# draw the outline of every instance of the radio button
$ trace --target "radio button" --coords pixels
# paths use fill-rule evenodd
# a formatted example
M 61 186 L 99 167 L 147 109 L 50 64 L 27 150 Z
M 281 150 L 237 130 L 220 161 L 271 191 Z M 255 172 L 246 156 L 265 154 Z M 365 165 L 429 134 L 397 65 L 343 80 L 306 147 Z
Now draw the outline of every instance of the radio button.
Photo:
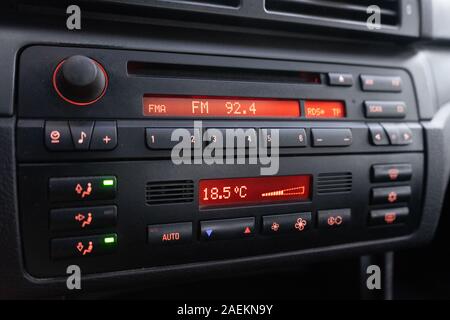
M 73 145 L 71 133 L 69 127 L 68 122 L 64 121 L 46 121 L 45 126 L 45 144 L 48 149 L 52 151 L 69 151 L 74 149 L 74 145 Z
M 168 128 L 146 128 L 146 143 L 149 149 L 171 149 L 179 142 L 175 141 L 171 141 L 171 136 L 174 129 Z
M 90 144 L 94 123 L 93 121 L 69 121 L 69 125 L 72 136 L 74 146 L 75 144 L 75 149 L 80 150 L 88 150 Z
M 147 227 L 148 237 L 148 243 L 152 245 L 164 245 L 181 244 L 190 243 L 192 240 L 192 222 L 186 223 L 163 224 L 157 225 L 150 225 Z
M 403 102 L 376 101 L 365 101 L 364 104 L 365 108 L 365 112 L 366 118 L 405 118 L 407 109 L 405 103 Z
M 411 186 L 400 186 L 400 187 L 372 188 L 371 200 L 372 204 L 392 204 L 409 201 L 411 194 Z
M 367 75 L 361 75 L 361 84 L 363 91 L 391 92 L 402 92 L 402 79 L 398 76 L 389 76 Z
M 370 222 L 369 220 L 370 225 L 390 225 L 404 223 L 407 219 L 409 215 L 409 210 L 406 206 L 401 208 L 384 209 L 378 210 L 372 210 L 370 213 Z
M 235 219 L 218 220 L 208 221 L 201 221 L 200 224 L 201 233 L 200 238 L 207 241 L 214 240 L 225 240 L 252 237 L 254 233 L 255 223 L 255 218 L 239 218 Z
M 389 145 L 389 140 L 386 134 L 386 132 L 380 124 L 376 123 L 370 123 L 366 125 L 369 127 L 370 136 L 372 144 L 378 146 L 384 146 Z
M 311 227 L 312 221 L 312 216 L 310 212 L 305 213 L 296 213 L 292 214 L 278 215 L 264 216 L 263 219 L 262 233 L 267 235 L 290 234 L 301 234 L 306 231 Z
M 353 78 L 352 74 L 344 73 L 328 73 L 328 75 L 329 85 L 334 86 L 352 86 L 353 84 Z
M 117 206 L 98 206 L 100 207 L 72 208 L 53 209 L 50 213 L 50 228 L 54 231 L 81 231 L 95 229 L 112 227 L 116 225 L 117 215 Z
M 387 133 L 388 136 L 391 144 L 394 145 L 407 145 L 412 143 L 413 141 L 413 137 L 411 129 L 405 124 L 403 123 L 395 124 L 397 123 L 383 123 L 382 125 Z
M 94 127 L 90 149 L 93 150 L 112 150 L 116 147 L 118 142 L 117 135 L 117 127 L 115 121 L 96 121 Z
M 172 134 L 175 128 L 146 128 L 146 144 L 149 149 L 158 150 L 169 150 L 182 141 L 181 138 L 177 141 L 172 141 Z M 190 142 L 192 147 L 195 148 L 201 149 L 202 143 L 202 138 L 201 134 L 200 129 L 188 128 L 182 128 L 190 132 Z
M 49 194 L 51 202 L 74 201 L 80 201 L 103 200 L 114 199 L 116 195 L 117 185 L 116 177 L 112 176 L 97 176 L 95 177 L 80 177 L 58 178 L 50 178 L 49 183 Z
M 315 128 L 311 129 L 312 133 L 313 141 L 313 147 L 341 147 L 348 146 L 352 144 L 352 133 L 351 129 L 322 129 Z
M 215 144 L 219 142 L 219 144 L 226 148 L 228 147 L 228 144 L 233 145 L 235 149 L 241 149 L 248 148 L 252 146 L 257 147 L 257 131 L 253 128 L 208 128 L 205 133 L 205 139 L 209 145 L 213 146 Z M 229 138 L 233 139 L 232 144 L 226 139 L 231 139 Z M 222 139 L 221 144 L 219 139 Z M 227 135 L 227 130 L 229 132 Z
M 401 145 L 407 145 L 412 143 L 413 141 L 412 136 L 412 132 L 410 128 L 405 124 L 401 124 L 399 127 L 399 138 L 400 136 L 399 143 Z
M 307 145 L 307 140 L 306 133 L 305 129 L 280 129 L 279 134 L 279 146 L 282 147 L 306 147 Z
M 341 228 L 347 226 L 351 221 L 351 209 L 333 209 L 329 210 L 318 210 L 318 227 L 321 228 L 332 229 Z
M 112 253 L 116 251 L 118 245 L 117 234 L 113 233 L 114 234 L 97 235 L 78 237 L 53 239 L 51 242 L 51 253 L 52 259 L 77 258 L 82 258 Z
M 279 138 L 279 147 L 307 147 L 307 138 L 305 129 L 289 129 L 291 128 L 286 129 L 280 128 L 282 129 L 272 129 L 268 128 L 266 129 L 260 129 L 260 134 L 262 141 L 264 147 L 271 147 L 273 139 L 273 135 L 272 130 L 278 130 Z
M 376 165 L 372 166 L 372 182 L 386 182 L 405 181 L 410 180 L 412 175 L 412 168 L 411 164 L 389 164 L 385 165 Z

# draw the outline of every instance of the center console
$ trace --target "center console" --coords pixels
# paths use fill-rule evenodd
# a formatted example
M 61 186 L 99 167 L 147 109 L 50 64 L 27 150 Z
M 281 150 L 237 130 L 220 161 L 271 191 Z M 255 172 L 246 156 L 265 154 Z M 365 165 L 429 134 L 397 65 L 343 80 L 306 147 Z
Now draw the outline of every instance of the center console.
M 413 233 L 420 225 L 424 175 L 424 140 L 413 83 L 409 73 L 402 69 L 354 65 L 162 52 L 50 46 L 25 47 L 18 60 L 17 140 L 19 208 L 25 268 L 35 278 L 64 276 L 67 265 L 76 264 L 89 274 L 258 256 L 403 236 Z M 188 134 L 188 147 L 182 150 L 183 161 L 174 161 L 174 151 L 181 140 L 173 138 L 177 128 Z

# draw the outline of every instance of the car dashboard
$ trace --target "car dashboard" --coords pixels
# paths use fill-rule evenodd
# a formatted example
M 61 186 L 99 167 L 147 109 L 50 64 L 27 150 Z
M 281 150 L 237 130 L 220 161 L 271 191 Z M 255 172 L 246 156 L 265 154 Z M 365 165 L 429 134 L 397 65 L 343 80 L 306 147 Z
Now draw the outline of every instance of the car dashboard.
M 0 89 L 0 252 L 0 298 L 169 298 L 204 297 L 203 286 L 213 281 L 218 286 L 205 296 L 210 298 L 235 289 L 230 283 L 248 281 L 254 289 L 241 298 L 269 298 L 258 290 L 268 276 L 280 280 L 267 285 L 276 292 L 290 286 L 290 276 L 304 275 L 305 281 L 297 297 L 331 299 L 341 297 L 376 299 L 431 298 L 424 293 L 406 289 L 401 280 L 410 261 L 419 264 L 424 249 L 431 260 L 446 252 L 433 253 L 445 240 L 445 208 L 450 165 L 450 96 L 449 91 L 450 52 L 446 18 L 450 10 L 444 1 L 395 0 L 349 1 L 230 0 L 226 1 L 97 0 L 72 2 L 9 0 L 0 5 L 0 71 L 3 80 Z M 384 288 L 374 291 L 365 287 L 368 266 L 382 266 Z M 82 290 L 72 290 L 67 279 L 73 269 L 81 271 Z M 315 287 L 327 288 L 337 280 L 342 292 L 305 294 Z M 372 2 L 381 12 L 381 22 L 373 27 L 369 9 Z M 435 293 L 439 298 L 449 294 L 442 288 Z M 341 276 L 329 280 L 329 269 Z M 150 294 L 151 288 L 159 288 L 159 295 Z M 176 288 L 176 295 L 167 288 Z

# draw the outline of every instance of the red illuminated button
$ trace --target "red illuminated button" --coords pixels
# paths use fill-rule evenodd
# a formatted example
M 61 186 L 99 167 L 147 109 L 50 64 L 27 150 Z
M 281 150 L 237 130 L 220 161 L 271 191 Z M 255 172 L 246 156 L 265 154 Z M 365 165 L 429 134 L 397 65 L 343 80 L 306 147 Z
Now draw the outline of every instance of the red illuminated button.
M 51 242 L 51 253 L 52 259 L 77 258 L 86 258 L 88 257 L 112 253 L 116 251 L 118 243 L 117 234 L 113 233 L 113 234 L 96 235 L 79 237 L 53 239 Z
M 54 151 L 69 151 L 74 149 L 74 146 L 72 142 L 72 138 L 68 123 L 67 121 L 46 121 L 45 126 L 45 144 L 48 149 Z
M 117 218 L 117 206 L 97 206 L 95 207 L 73 208 L 52 209 L 50 213 L 50 226 L 52 231 L 80 231 L 111 227 L 115 226 Z
M 371 198 L 373 204 L 392 204 L 402 202 L 406 202 L 410 200 L 411 194 L 411 186 L 401 186 L 399 187 L 374 188 L 373 187 Z
M 92 141 L 90 146 L 90 150 L 99 150 L 97 151 L 106 150 L 112 150 L 116 147 L 118 142 L 117 133 L 117 127 L 115 121 L 96 121 L 92 137 Z
M 409 215 L 409 210 L 406 206 L 401 208 L 394 208 L 388 209 L 372 210 L 370 213 L 370 225 L 391 225 L 404 223 Z
M 263 216 L 263 233 L 268 235 L 291 234 L 301 234 L 311 228 L 312 220 L 312 216 L 310 212 L 305 213 L 299 213 L 279 215 Z
M 388 164 L 384 165 L 376 165 L 372 166 L 372 182 L 381 182 L 406 181 L 411 179 L 412 173 L 412 168 L 411 164 Z
M 192 225 L 191 221 L 186 223 L 163 224 L 157 225 L 150 225 L 147 227 L 148 239 L 148 243 L 152 245 L 164 245 L 181 244 L 190 243 L 192 240 Z
M 252 237 L 254 233 L 255 222 L 255 218 L 240 218 L 236 219 L 217 220 L 207 221 L 200 221 L 201 237 L 200 235 L 201 240 L 217 240 L 236 239 L 248 237 Z
M 318 211 L 318 224 L 319 228 L 324 228 L 331 229 L 340 228 L 349 224 L 351 220 L 351 209 L 336 209 L 334 210 L 322 210 Z
M 51 178 L 49 181 L 49 194 L 51 202 L 76 201 L 106 200 L 115 198 L 117 189 L 117 179 L 113 176 L 97 176 L 95 177 L 80 177 L 58 178 Z
M 90 143 L 93 129 L 94 125 L 94 121 L 70 121 L 69 124 L 75 149 L 80 150 L 88 150 Z

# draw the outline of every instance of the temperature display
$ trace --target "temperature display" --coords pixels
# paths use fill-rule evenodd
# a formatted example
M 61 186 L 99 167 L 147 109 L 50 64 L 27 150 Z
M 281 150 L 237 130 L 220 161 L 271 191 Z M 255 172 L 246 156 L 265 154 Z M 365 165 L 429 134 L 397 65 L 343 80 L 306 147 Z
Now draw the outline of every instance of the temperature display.
M 307 100 L 304 102 L 305 114 L 306 118 L 345 118 L 345 106 L 344 102 L 340 101 L 321 101 Z
M 304 201 L 310 199 L 310 192 L 311 176 L 307 175 L 297 175 L 295 176 L 283 176 L 267 177 L 245 178 L 217 179 L 209 180 L 201 180 L 199 184 L 199 204 L 200 208 L 251 205 L 265 203 L 287 202 L 294 201 Z
M 298 100 L 269 99 L 253 98 L 212 97 L 169 96 L 144 96 L 143 101 L 143 113 L 145 116 L 160 117 L 256 117 L 285 118 L 300 117 L 300 105 Z

